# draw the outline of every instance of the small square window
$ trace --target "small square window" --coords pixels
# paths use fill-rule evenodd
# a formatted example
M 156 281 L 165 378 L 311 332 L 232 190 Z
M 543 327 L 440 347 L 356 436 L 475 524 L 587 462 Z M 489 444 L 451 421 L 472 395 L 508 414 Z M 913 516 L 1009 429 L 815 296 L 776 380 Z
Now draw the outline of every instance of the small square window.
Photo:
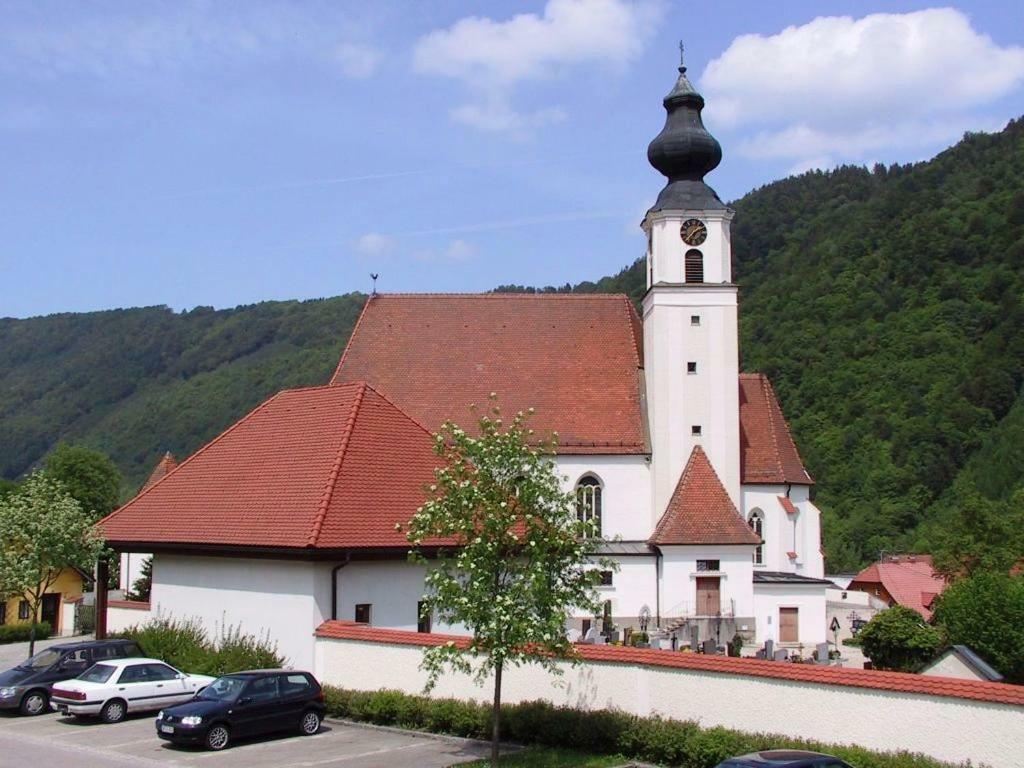
M 355 623 L 371 624 L 371 614 L 372 604 L 355 604 Z
M 690 320 L 691 326 L 701 326 L 701 315 L 691 315 Z
M 702 432 L 702 427 L 699 425 L 693 425 L 691 428 L 691 436 L 701 436 Z
M 697 374 L 697 364 L 694 360 L 687 363 L 687 374 Z
M 697 571 L 699 572 L 720 571 L 720 560 L 697 560 Z
M 605 570 L 600 572 L 600 586 L 613 586 L 613 572 L 609 570 Z

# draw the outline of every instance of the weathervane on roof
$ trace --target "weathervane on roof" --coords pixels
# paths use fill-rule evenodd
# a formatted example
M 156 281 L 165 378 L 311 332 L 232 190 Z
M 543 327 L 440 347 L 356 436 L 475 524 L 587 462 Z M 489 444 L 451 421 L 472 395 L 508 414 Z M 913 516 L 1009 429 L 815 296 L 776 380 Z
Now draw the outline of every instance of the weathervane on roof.
M 679 41 L 680 65 L 680 71 L 685 71 L 684 56 L 684 44 L 682 40 Z
M 370 273 L 373 282 L 371 296 L 377 296 L 376 286 L 376 282 L 379 276 L 379 273 Z

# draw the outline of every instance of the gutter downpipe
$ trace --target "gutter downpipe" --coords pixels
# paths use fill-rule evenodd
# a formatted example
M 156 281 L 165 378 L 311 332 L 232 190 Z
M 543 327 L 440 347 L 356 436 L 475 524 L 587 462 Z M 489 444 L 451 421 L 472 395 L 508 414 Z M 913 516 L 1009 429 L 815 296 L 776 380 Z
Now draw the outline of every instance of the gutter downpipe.
M 661 626 L 660 603 L 660 587 L 662 567 L 662 553 L 659 547 L 655 547 L 656 555 L 656 585 L 656 627 L 660 630 Z
M 351 552 L 347 553 L 345 561 L 334 566 L 331 572 L 331 593 L 332 597 L 331 612 L 331 620 L 337 620 L 338 616 L 338 572 L 351 562 Z

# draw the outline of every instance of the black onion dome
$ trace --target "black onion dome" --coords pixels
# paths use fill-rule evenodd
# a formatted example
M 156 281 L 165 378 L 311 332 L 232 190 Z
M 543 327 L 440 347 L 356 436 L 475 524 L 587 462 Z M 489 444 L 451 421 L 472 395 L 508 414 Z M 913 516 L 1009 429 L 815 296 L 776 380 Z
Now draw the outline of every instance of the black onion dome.
M 648 158 L 651 165 L 668 178 L 668 183 L 659 196 L 651 211 L 670 209 L 725 209 L 724 205 L 713 190 L 703 182 L 703 177 L 719 165 L 722 158 L 721 146 L 702 124 L 701 113 L 705 103 L 686 76 L 686 66 L 680 66 L 676 85 L 663 101 L 667 114 L 665 126 L 648 147 Z

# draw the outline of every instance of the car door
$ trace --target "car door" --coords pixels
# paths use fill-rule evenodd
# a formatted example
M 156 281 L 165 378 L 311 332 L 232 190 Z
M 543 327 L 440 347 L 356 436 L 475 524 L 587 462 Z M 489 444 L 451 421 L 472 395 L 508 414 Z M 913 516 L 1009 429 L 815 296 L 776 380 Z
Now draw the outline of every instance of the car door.
M 127 704 L 128 711 L 138 711 L 147 709 L 151 704 L 156 693 L 155 683 L 150 678 L 148 668 L 149 664 L 139 663 L 124 666 L 116 683 L 114 695 L 125 700 Z
M 52 683 L 71 679 L 77 677 L 92 665 L 92 659 L 88 648 L 80 648 L 64 652 L 56 666 L 47 671 L 47 682 Z
M 188 686 L 184 676 L 175 669 L 165 664 L 148 664 L 148 674 L 153 684 L 155 691 L 153 703 L 154 708 L 162 707 L 184 702 L 193 699 L 194 691 Z
M 233 730 L 237 733 L 245 735 L 257 735 L 276 730 L 274 722 L 280 705 L 278 679 L 276 675 L 267 675 L 251 679 L 242 692 L 233 710 Z
M 306 675 L 300 672 L 284 673 L 279 676 L 280 698 L 281 702 L 279 716 L 281 729 L 290 729 L 297 728 L 313 693 L 313 687 Z

